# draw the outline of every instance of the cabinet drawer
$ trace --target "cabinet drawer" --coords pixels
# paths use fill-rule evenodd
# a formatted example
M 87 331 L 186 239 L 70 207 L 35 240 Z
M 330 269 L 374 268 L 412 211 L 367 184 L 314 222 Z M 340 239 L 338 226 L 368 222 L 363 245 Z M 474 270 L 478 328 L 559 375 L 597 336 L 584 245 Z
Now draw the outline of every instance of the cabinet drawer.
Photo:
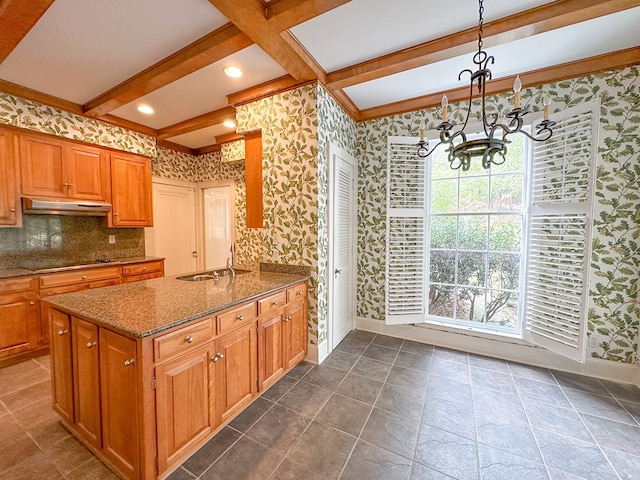
M 122 265 L 122 275 L 126 277 L 127 276 L 139 275 L 156 273 L 163 272 L 163 261 L 155 261 L 151 262 L 147 262 L 132 264 Z
M 251 302 L 251 303 L 230 309 L 216 316 L 217 326 L 217 332 L 219 335 L 230 331 L 235 328 L 253 321 L 257 318 L 256 313 L 256 302 Z
M 85 269 L 42 275 L 40 278 L 40 288 L 46 288 L 77 283 L 92 282 L 120 277 L 120 266 L 89 269 Z
M 37 287 L 37 277 L 13 277 L 9 278 L 0 280 L 0 294 L 26 291 L 36 289 Z
M 300 299 L 306 299 L 307 295 L 307 290 L 308 288 L 307 283 L 302 283 L 297 285 L 296 285 L 287 289 L 286 294 L 287 299 L 287 303 L 290 303 Z
M 258 301 L 258 314 L 263 315 L 281 308 L 285 305 L 287 297 L 286 292 L 285 290 L 272 294 Z
M 140 275 L 136 275 L 125 277 L 122 278 L 122 283 L 130 283 L 145 280 L 156 278 L 160 278 L 164 276 L 162 272 L 154 272 L 156 273 L 151 273 Z
M 212 318 L 208 318 L 195 324 L 189 325 L 154 339 L 154 357 L 156 362 L 161 362 L 179 355 L 205 344 L 213 339 L 214 335 L 213 324 Z

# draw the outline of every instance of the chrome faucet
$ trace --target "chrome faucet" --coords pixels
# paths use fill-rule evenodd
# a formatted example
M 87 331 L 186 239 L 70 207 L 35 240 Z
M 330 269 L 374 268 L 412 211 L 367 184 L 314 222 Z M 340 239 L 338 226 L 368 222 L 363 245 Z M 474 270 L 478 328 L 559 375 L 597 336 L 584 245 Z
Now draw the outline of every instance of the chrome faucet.
M 230 257 L 227 258 L 227 262 L 226 267 L 230 270 L 232 278 L 235 278 L 236 274 L 235 269 L 235 245 L 232 241 L 230 249 Z

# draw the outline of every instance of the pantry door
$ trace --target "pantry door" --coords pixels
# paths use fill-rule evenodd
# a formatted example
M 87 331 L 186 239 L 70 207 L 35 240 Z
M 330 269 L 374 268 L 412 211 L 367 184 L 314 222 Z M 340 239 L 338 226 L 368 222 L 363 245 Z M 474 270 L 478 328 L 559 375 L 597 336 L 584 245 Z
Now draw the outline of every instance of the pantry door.
M 329 257 L 328 265 L 329 269 L 329 297 L 328 301 L 329 321 L 329 352 L 335 348 L 353 328 L 355 316 L 356 274 L 356 234 L 357 162 L 355 158 L 339 147 L 331 144 L 329 150 Z
M 152 186 L 153 202 L 153 227 L 145 229 L 145 235 L 146 255 L 165 258 L 164 269 L 166 276 L 195 272 L 198 268 L 197 263 L 198 256 L 197 251 L 196 204 L 195 185 L 154 178 Z

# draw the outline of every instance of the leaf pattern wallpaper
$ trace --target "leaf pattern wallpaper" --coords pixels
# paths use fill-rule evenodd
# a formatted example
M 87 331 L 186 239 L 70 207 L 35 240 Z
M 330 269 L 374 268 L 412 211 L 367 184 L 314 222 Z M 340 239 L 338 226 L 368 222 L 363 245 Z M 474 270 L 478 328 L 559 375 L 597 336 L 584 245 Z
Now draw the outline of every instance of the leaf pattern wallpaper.
M 535 111 L 540 106 L 543 89 L 552 97 L 551 110 L 557 112 L 598 98 L 600 102 L 600 122 L 598 144 L 592 260 L 591 266 L 588 332 L 598 345 L 589 347 L 590 357 L 628 363 L 638 363 L 638 345 L 640 310 L 638 295 L 640 284 L 640 82 L 638 66 L 621 70 L 591 75 L 523 90 L 523 104 Z M 386 189 L 386 159 L 387 135 L 418 136 L 420 124 L 425 121 L 428 129 L 433 129 L 440 121 L 439 107 L 358 123 L 357 156 L 359 160 L 358 257 L 357 316 L 384 321 Z M 488 111 L 497 113 L 510 111 L 510 94 L 488 97 Z M 462 124 L 467 102 L 451 105 L 451 116 L 457 124 Z
M 0 123 L 44 133 L 81 141 L 125 151 L 150 157 L 156 157 L 156 139 L 152 137 L 101 121 L 68 112 L 0 92 Z

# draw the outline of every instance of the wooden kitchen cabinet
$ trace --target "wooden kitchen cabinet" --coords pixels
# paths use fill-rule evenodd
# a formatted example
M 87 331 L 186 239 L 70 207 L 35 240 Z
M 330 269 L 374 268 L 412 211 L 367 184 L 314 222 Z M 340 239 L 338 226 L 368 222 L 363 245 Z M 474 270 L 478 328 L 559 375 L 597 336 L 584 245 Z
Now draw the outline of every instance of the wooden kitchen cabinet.
M 99 370 L 98 337 L 98 326 L 72 316 L 72 355 L 74 412 L 75 424 L 87 441 L 96 448 L 100 448 L 101 444 L 100 384 Z
M 218 423 L 225 423 L 251 403 L 257 392 L 257 338 L 255 321 L 219 338 L 215 341 L 212 361 L 215 365 L 213 374 L 215 389 L 215 414 L 218 419 Z
M 73 393 L 73 383 L 72 366 L 73 360 L 71 334 L 71 320 L 70 316 L 52 308 L 50 314 L 51 338 L 50 348 L 51 360 L 52 398 L 53 408 L 62 418 L 69 425 L 73 424 L 74 420 Z
M 29 195 L 40 197 L 61 199 L 65 198 L 100 201 L 107 201 L 109 197 L 110 174 L 108 154 L 100 148 L 33 134 L 21 134 L 20 139 L 20 158 L 23 195 Z
M 287 295 L 289 301 L 297 299 L 291 303 L 288 303 L 285 309 L 283 324 L 283 341 L 284 365 L 287 370 L 291 368 L 305 358 L 308 350 L 308 324 L 307 317 L 308 313 L 307 300 L 307 288 L 306 284 L 300 284 L 288 290 Z
M 5 358 L 29 351 L 38 347 L 40 338 L 40 330 L 37 301 L 37 279 L 33 277 L 19 277 L 0 280 L 0 328 L 0 358 Z
M 9 130 L 4 129 L 0 129 L 0 227 L 17 227 L 21 226 L 21 216 L 19 213 L 19 190 L 18 173 L 17 150 L 17 135 Z
M 261 318 L 258 324 L 259 329 L 258 336 L 259 376 L 259 390 L 264 391 L 280 379 L 284 371 L 283 338 L 283 312 L 282 310 L 265 318 Z
M 100 377 L 102 433 L 102 447 L 101 452 L 107 461 L 127 478 L 138 478 L 140 469 L 140 450 L 138 412 L 138 371 L 136 341 L 123 336 L 107 329 L 101 328 L 99 333 Z
M 132 264 L 122 265 L 122 283 L 127 283 L 161 277 L 164 277 L 164 260 L 155 260 L 153 261 L 143 262 Z
M 113 227 L 153 227 L 152 204 L 152 191 L 151 164 L 149 159 L 132 154 L 118 153 L 111 154 L 112 196 L 113 210 L 108 216 L 108 226 Z
M 187 452 L 210 434 L 215 424 L 213 416 L 213 408 L 214 403 L 212 373 L 213 373 L 212 350 L 214 344 L 210 343 L 156 367 L 155 373 L 156 381 L 156 397 L 158 460 L 159 471 L 162 472 L 182 462 Z

